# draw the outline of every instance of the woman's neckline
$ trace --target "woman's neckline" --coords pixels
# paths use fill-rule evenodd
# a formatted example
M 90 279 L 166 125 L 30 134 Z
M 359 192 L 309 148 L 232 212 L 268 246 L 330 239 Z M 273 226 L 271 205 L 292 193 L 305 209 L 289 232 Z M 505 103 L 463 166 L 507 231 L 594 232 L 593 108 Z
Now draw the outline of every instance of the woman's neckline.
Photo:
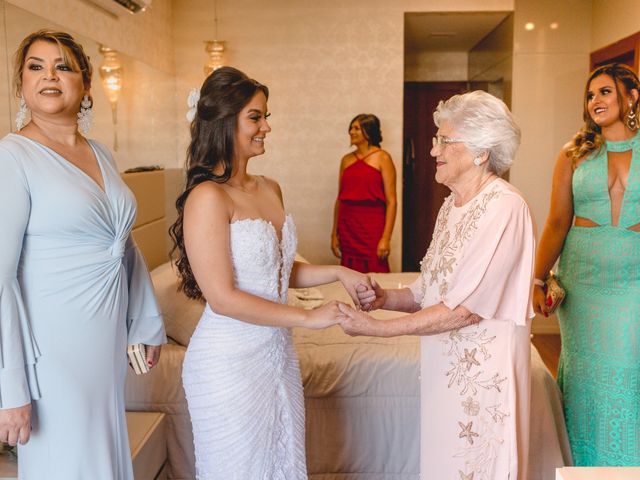
M 623 140 L 615 141 L 605 140 L 607 151 L 612 152 L 623 152 L 631 150 L 635 145 L 640 137 L 640 130 L 635 133 L 633 137 Z

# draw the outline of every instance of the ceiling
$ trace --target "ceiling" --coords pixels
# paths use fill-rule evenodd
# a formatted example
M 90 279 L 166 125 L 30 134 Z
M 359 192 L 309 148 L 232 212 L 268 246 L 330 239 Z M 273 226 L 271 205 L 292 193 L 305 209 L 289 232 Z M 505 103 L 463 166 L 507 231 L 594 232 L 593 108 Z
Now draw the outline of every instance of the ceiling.
M 508 16 L 510 12 L 451 13 L 418 12 L 419 13 L 405 13 L 405 52 L 429 51 L 434 52 L 467 52 L 496 27 Z

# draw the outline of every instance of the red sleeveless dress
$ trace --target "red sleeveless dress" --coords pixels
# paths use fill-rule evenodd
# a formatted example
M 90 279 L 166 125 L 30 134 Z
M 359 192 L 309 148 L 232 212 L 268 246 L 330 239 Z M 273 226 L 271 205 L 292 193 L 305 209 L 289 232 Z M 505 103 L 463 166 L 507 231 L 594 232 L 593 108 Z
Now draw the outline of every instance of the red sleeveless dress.
M 377 245 L 384 231 L 386 210 L 386 200 L 381 172 L 369 165 L 362 159 L 355 156 L 357 160 L 343 171 L 340 183 L 340 188 L 338 197 L 339 203 L 337 230 L 341 252 L 341 265 L 364 273 L 371 272 L 377 272 L 386 273 L 390 271 L 387 259 L 380 260 L 377 255 Z

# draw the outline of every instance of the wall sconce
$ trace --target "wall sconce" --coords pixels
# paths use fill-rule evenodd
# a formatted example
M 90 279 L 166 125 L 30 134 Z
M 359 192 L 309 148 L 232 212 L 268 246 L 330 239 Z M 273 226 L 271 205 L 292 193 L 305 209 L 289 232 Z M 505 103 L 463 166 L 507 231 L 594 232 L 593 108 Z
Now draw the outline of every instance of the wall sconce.
M 211 73 L 224 65 L 223 60 L 223 56 L 225 47 L 224 45 L 224 41 L 213 40 L 211 41 L 205 41 L 205 52 L 207 52 L 209 56 L 208 60 L 205 64 L 204 69 L 205 76 L 209 76 Z
M 122 87 L 122 81 L 123 69 L 118 56 L 117 51 L 100 44 L 99 52 L 103 55 L 104 59 L 99 68 L 100 75 L 105 93 L 110 103 L 112 111 L 112 120 L 114 131 L 113 150 L 118 151 L 117 124 L 117 104 Z
M 205 41 L 205 51 L 208 55 L 208 59 L 204 67 L 205 76 L 209 76 L 211 73 L 224 65 L 223 60 L 223 56 L 225 48 L 225 42 L 217 40 L 218 36 L 217 0 L 216 0 L 214 4 L 214 40 Z

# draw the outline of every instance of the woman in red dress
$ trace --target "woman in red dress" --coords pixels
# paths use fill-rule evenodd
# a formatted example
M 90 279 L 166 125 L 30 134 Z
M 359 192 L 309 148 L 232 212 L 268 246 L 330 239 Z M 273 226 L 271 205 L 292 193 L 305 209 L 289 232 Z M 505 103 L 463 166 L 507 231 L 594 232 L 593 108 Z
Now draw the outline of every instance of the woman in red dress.
M 388 258 L 390 251 L 390 241 L 397 209 L 396 190 L 396 172 L 390 155 L 379 147 L 382 139 L 379 120 L 374 114 L 359 114 L 350 123 L 349 132 L 351 144 L 357 148 L 343 157 L 341 161 L 339 181 L 339 192 L 334 211 L 334 221 L 332 233 L 332 249 L 334 254 L 341 259 L 341 265 L 362 272 L 389 272 Z

